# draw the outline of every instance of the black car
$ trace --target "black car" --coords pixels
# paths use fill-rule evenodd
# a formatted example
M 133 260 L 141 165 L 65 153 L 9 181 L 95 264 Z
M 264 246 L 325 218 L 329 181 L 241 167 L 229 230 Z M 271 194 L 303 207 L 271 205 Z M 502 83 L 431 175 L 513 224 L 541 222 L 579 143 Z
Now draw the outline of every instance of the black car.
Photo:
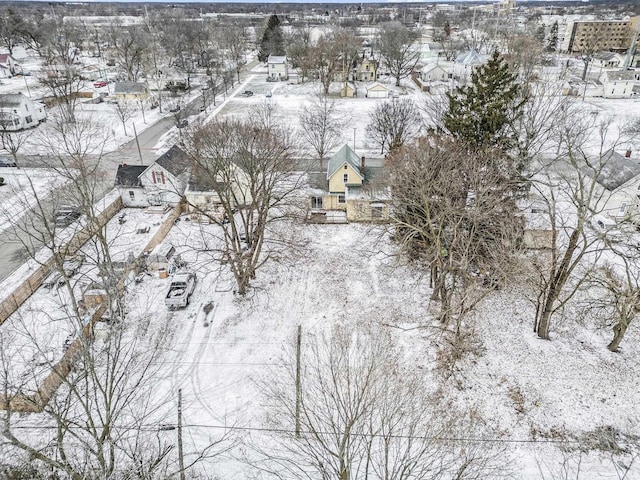
M 245 97 L 249 97 L 253 95 L 253 91 L 247 90 L 245 91 L 244 91 L 241 95 Z
M 74 206 L 60 206 L 56 211 L 54 222 L 57 227 L 66 227 L 70 225 L 80 217 L 81 213 L 78 207 Z
M 188 120 L 184 119 L 183 119 L 176 123 L 176 127 L 180 129 L 188 126 Z
M 17 166 L 16 162 L 9 158 L 5 157 L 0 157 L 0 167 L 15 167 Z

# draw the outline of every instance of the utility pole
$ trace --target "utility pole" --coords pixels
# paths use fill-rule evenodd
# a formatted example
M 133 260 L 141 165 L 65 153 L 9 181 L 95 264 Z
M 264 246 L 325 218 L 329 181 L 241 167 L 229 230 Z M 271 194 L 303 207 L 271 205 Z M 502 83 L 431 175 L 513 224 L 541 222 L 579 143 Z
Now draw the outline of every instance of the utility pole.
M 178 389 L 178 418 L 177 423 L 178 445 L 178 453 L 180 476 L 180 480 L 185 480 L 184 461 L 183 453 L 182 430 L 182 393 L 181 389 Z
M 296 392 L 295 423 L 295 433 L 296 437 L 300 437 L 300 421 L 301 399 L 301 325 L 298 325 L 297 330 L 296 358 Z
M 138 137 L 135 125 L 135 122 L 132 122 L 137 148 L 139 154 L 140 164 L 143 165 L 143 161 L 141 153 L 141 149 L 139 143 Z

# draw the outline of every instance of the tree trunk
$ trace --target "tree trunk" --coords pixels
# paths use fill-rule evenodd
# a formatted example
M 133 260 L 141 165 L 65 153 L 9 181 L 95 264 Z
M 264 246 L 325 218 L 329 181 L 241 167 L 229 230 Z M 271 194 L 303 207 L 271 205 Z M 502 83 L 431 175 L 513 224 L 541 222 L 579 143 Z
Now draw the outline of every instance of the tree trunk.
M 537 325 L 537 330 L 536 332 L 541 339 L 549 340 L 549 331 L 551 314 L 551 310 L 545 307 L 541 315 Z
M 620 344 L 623 339 L 627 329 L 628 325 L 622 322 L 620 322 L 613 326 L 614 337 L 610 344 L 606 347 L 612 352 L 617 352 Z

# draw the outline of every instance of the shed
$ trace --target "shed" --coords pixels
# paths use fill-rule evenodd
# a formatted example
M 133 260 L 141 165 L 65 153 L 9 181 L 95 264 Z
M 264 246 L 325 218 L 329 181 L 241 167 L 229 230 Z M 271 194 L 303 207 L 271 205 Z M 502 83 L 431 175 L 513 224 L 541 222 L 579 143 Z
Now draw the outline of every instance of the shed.
M 357 90 L 354 84 L 350 82 L 348 82 L 342 87 L 341 92 L 341 96 L 344 97 L 356 97 L 357 95 Z
M 175 248 L 169 243 L 165 243 L 163 242 L 156 246 L 149 255 L 147 259 L 147 270 L 154 271 L 163 269 L 167 270 L 169 266 L 170 261 L 173 256 L 175 252 Z

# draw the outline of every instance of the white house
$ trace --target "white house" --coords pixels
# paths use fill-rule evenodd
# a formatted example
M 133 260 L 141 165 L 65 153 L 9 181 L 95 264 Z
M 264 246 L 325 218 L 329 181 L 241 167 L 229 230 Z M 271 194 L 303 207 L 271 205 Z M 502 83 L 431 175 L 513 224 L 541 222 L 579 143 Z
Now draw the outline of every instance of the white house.
M 289 76 L 288 73 L 288 61 L 286 56 L 269 55 L 267 60 L 268 70 L 268 76 L 273 79 L 282 80 L 287 80 Z
M 9 54 L 0 54 L 0 70 L 9 77 L 21 72 L 20 67 L 15 59 Z
M 473 48 L 467 52 L 457 56 L 453 64 L 453 73 L 456 78 L 460 80 L 461 83 L 466 83 L 470 81 L 472 72 L 477 68 L 487 63 L 491 56 L 478 53 Z
M 640 85 L 640 71 L 628 70 L 620 70 L 616 71 L 606 71 L 602 73 L 599 79 L 603 87 L 603 98 L 629 98 L 633 96 L 634 92 L 634 87 Z
M 0 94 L 0 126 L 4 129 L 11 131 L 21 130 L 33 127 L 46 120 L 46 114 L 44 105 L 33 101 L 21 93 L 16 94 Z
M 147 166 L 139 165 L 128 165 L 119 165 L 116 173 L 115 186 L 118 190 L 122 199 L 124 207 L 147 207 L 149 204 L 140 176 L 147 168 Z
M 388 98 L 389 94 L 389 88 L 382 84 L 378 82 L 373 82 L 373 83 L 366 85 L 366 98 Z
M 640 162 L 632 157 L 632 150 L 627 150 L 624 156 L 611 149 L 603 154 L 601 161 L 602 165 L 598 172 L 597 183 L 601 189 L 601 195 L 598 195 L 599 200 L 594 209 L 603 216 L 619 221 L 628 218 L 635 218 L 635 222 L 640 220 L 639 198 L 640 192 Z
M 594 54 L 592 60 L 592 64 L 594 67 L 605 68 L 620 68 L 623 66 L 625 58 L 621 55 L 617 53 L 604 51 L 605 52 L 598 52 Z
M 142 172 L 139 177 L 149 205 L 167 205 L 176 206 L 181 200 L 186 188 L 190 173 L 190 167 L 191 163 L 189 157 L 177 146 L 175 145 Z
M 420 77 L 423 82 L 446 81 L 450 78 L 448 71 L 440 65 L 426 65 L 421 71 Z

